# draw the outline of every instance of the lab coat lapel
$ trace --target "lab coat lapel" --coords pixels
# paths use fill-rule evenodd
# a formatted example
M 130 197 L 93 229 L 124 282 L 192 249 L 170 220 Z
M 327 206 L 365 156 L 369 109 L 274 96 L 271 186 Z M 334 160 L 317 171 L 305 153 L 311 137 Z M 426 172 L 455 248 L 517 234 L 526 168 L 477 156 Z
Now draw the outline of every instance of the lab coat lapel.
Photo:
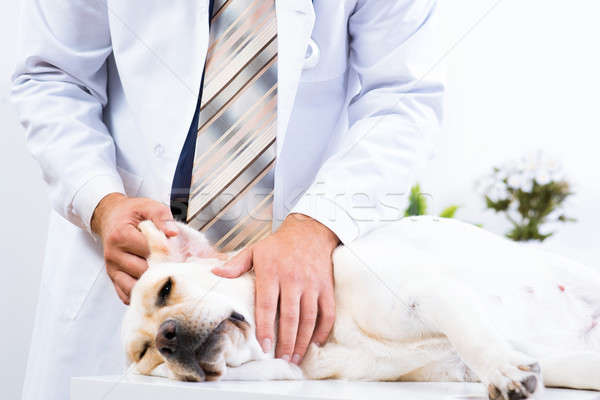
M 278 30 L 278 113 L 277 140 L 277 152 L 279 156 L 283 146 L 285 135 L 293 107 L 308 43 L 311 36 L 315 21 L 315 14 L 312 0 L 276 0 L 276 7 Z
M 195 107 L 201 78 L 202 63 L 199 59 L 200 51 L 208 43 L 200 43 L 199 38 L 208 35 L 202 35 L 199 29 L 208 29 L 207 25 L 198 22 L 207 14 L 208 0 L 193 0 L 181 3 L 177 2 L 165 8 L 162 0 L 126 1 L 109 0 L 109 11 L 113 36 L 118 39 L 113 44 L 118 64 L 126 91 L 131 96 L 129 100 L 140 115 L 146 116 L 140 121 L 143 131 L 153 133 L 155 138 L 165 141 L 167 134 L 173 150 L 181 148 Z M 280 154 L 292 111 L 308 43 L 315 23 L 315 11 L 311 0 L 276 0 L 278 32 L 278 104 L 277 149 Z M 138 74 L 135 68 L 146 68 L 145 74 Z M 162 21 L 160 27 L 148 21 Z
M 208 24 L 201 22 L 208 19 L 208 0 L 194 0 L 166 3 L 161 0 L 108 0 L 108 6 L 113 42 L 113 49 L 124 87 L 133 110 L 140 116 L 139 121 L 143 132 L 151 134 L 152 139 L 148 141 L 150 151 L 157 141 L 167 147 L 172 157 L 172 168 L 182 146 L 194 113 L 199 91 L 203 62 L 202 55 L 208 44 Z

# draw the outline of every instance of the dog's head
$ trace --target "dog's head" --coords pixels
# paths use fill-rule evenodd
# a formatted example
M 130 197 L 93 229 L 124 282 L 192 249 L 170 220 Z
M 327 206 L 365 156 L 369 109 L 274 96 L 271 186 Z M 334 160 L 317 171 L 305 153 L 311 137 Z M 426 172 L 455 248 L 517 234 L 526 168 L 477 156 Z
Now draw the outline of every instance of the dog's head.
M 237 366 L 257 357 L 259 346 L 254 334 L 253 311 L 253 277 L 248 275 L 234 280 L 225 280 L 212 274 L 210 269 L 224 262 L 225 257 L 212 249 L 201 234 L 180 224 L 178 237 L 167 239 L 150 221 L 141 223 L 140 228 L 148 240 L 152 252 L 149 261 L 149 268 L 137 282 L 132 292 L 130 306 L 124 318 L 122 334 L 127 356 L 139 373 L 149 374 L 158 366 L 165 363 L 172 378 L 189 381 L 217 380 L 228 366 Z

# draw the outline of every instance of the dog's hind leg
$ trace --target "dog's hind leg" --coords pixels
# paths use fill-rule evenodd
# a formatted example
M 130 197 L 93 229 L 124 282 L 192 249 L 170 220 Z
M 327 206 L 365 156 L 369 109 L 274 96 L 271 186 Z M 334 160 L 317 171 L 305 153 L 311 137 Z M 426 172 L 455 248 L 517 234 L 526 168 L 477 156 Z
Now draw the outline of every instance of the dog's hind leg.
M 594 352 L 579 352 L 566 355 L 555 356 L 541 359 L 542 375 L 547 386 L 572 388 L 575 389 L 583 389 L 600 390 L 600 353 Z
M 340 379 L 359 380 L 392 381 L 414 378 L 411 373 L 447 357 L 452 352 L 446 339 L 441 337 L 422 339 L 414 343 L 405 343 L 401 346 L 381 342 L 371 338 L 365 337 L 356 339 L 355 346 L 348 346 L 330 342 L 320 347 L 312 343 L 301 365 L 308 379 Z
M 501 334 L 496 330 L 479 303 L 476 295 L 468 285 L 448 279 L 434 281 L 430 279 L 419 283 L 413 282 L 405 287 L 411 300 L 410 311 L 433 331 L 444 334 L 465 363 L 489 389 L 489 395 L 491 400 L 525 399 L 539 395 L 543 390 L 540 368 L 535 360 L 515 350 Z

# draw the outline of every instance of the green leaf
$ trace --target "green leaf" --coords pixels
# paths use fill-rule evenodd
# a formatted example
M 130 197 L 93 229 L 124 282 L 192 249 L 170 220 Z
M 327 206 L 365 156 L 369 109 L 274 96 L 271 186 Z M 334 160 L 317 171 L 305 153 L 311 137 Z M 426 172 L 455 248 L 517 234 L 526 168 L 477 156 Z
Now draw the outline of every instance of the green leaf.
M 427 204 L 426 200 L 420 190 L 420 185 L 416 184 L 411 188 L 411 192 L 409 198 L 409 203 L 408 207 L 405 212 L 405 216 L 418 216 L 426 214 Z
M 558 221 L 563 222 L 577 222 L 577 219 L 565 216 L 566 215 L 562 215 L 558 217 Z
M 507 199 L 494 202 L 487 196 L 485 196 L 486 204 L 487 207 L 497 212 L 500 212 L 508 210 L 510 205 L 512 201 L 511 199 Z
M 440 217 L 445 218 L 454 218 L 455 215 L 457 210 L 459 209 L 459 206 L 455 205 L 453 205 L 446 208 L 440 213 Z

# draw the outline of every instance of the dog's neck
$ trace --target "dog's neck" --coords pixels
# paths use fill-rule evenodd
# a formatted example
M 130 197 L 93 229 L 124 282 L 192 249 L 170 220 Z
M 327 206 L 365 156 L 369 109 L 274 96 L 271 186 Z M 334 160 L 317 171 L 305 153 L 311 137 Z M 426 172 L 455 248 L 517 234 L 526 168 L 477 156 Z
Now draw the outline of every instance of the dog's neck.
M 253 328 L 253 333 L 255 336 L 255 329 L 256 325 L 255 318 L 255 274 L 253 269 L 251 270 L 234 279 L 221 278 L 219 285 L 224 285 L 223 289 L 230 293 L 235 293 L 235 297 L 246 306 L 248 314 L 243 316 L 250 321 Z M 274 337 L 273 343 L 277 342 L 279 323 L 278 324 L 279 314 L 277 310 L 274 326 Z M 219 260 L 218 265 L 223 265 L 239 252 L 233 252 L 231 253 L 227 253 L 228 257 L 224 260 Z M 274 357 L 274 350 L 272 350 L 270 356 L 270 357 Z
M 255 276 L 254 271 L 253 269 L 241 275 L 240 277 L 231 279 L 227 278 L 219 278 L 219 285 L 224 285 L 221 287 L 228 292 L 233 293 L 236 299 L 238 299 L 251 308 L 252 314 L 254 313 L 255 287 Z M 227 256 L 222 259 L 214 259 L 214 266 L 222 266 L 234 257 L 238 252 L 233 252 L 225 254 Z

